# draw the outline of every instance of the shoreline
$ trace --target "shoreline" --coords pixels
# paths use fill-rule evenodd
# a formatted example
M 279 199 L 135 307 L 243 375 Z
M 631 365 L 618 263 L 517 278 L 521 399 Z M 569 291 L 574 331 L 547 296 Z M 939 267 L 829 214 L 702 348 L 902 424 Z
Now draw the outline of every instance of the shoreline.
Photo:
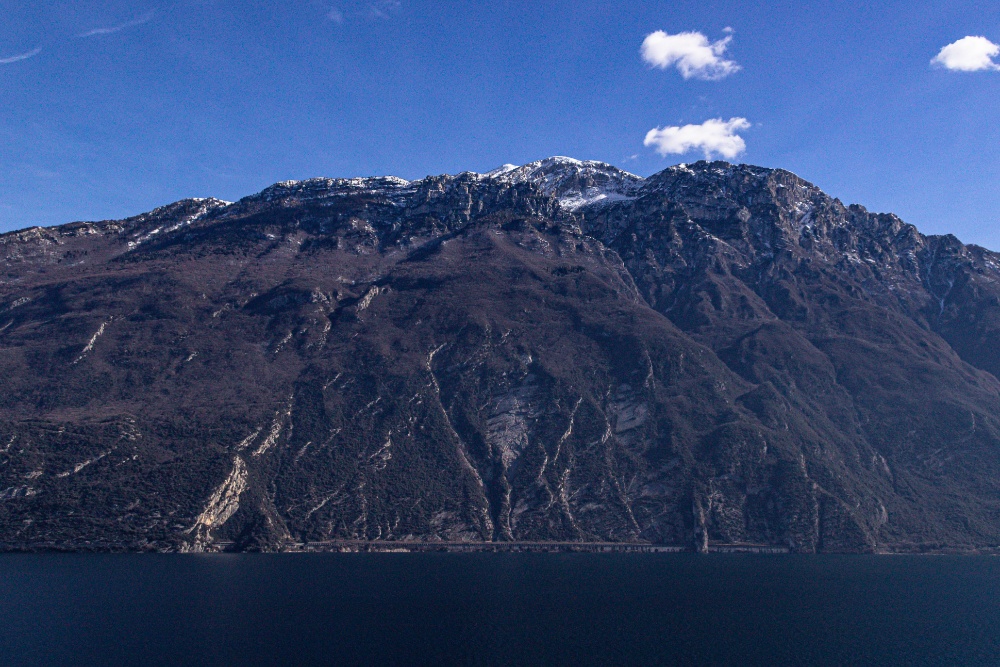
M 786 546 L 763 544 L 733 543 L 709 544 L 707 550 L 699 552 L 689 545 L 674 545 L 633 542 L 545 542 L 539 541 L 487 542 L 331 540 L 333 541 L 288 543 L 255 550 L 235 550 L 235 542 L 219 541 L 193 548 L 189 545 L 161 545 L 151 544 L 137 545 L 84 543 L 80 544 L 0 544 L 0 554 L 53 553 L 76 554 L 146 554 L 150 553 L 205 554 L 243 554 L 256 553 L 279 554 L 314 553 L 610 553 L 649 554 L 743 554 L 774 555 L 862 555 L 888 556 L 909 555 L 946 555 L 989 556 L 1000 555 L 1000 547 L 951 547 L 943 546 L 906 548 L 902 545 L 889 545 L 875 551 L 797 552 Z

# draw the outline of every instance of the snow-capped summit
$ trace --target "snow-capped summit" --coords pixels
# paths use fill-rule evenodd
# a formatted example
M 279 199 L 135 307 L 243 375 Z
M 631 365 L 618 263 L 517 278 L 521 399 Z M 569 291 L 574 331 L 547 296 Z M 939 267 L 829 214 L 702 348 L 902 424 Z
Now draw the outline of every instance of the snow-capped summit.
M 562 156 L 554 156 L 518 167 L 507 164 L 483 175 L 489 178 L 510 183 L 531 182 L 540 187 L 544 193 L 558 197 L 561 207 L 571 211 L 593 204 L 633 198 L 637 190 L 642 186 L 644 179 L 606 163 L 595 161 L 584 161 Z
M 495 178 L 509 173 L 518 169 L 519 167 L 516 165 L 507 163 L 483 175 L 483 176 L 491 178 Z
M 365 192 L 385 197 L 398 205 L 406 206 L 412 196 L 430 182 L 440 184 L 442 178 L 446 180 L 462 177 L 504 185 L 531 184 L 539 188 L 544 194 L 556 197 L 562 209 L 572 212 L 587 206 L 635 198 L 646 180 L 604 162 L 584 161 L 562 156 L 555 156 L 522 165 L 506 164 L 485 173 L 465 172 L 456 176 L 437 176 L 411 181 L 392 176 L 359 178 L 317 178 L 282 181 L 244 199 L 242 203 L 249 204 L 279 200 L 304 202 L 328 200 Z

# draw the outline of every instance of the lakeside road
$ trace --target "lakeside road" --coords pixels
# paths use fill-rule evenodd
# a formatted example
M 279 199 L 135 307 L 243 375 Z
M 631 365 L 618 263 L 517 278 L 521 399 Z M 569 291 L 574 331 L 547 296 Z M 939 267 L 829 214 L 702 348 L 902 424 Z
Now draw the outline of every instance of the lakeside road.
M 646 543 L 522 541 L 498 542 L 475 542 L 453 541 L 427 542 L 405 541 L 332 540 L 289 544 L 285 551 L 321 552 L 349 551 L 354 552 L 431 552 L 435 551 L 456 552 L 568 552 L 591 553 L 682 553 L 691 551 L 690 547 L 675 545 L 665 545 Z M 748 544 L 709 545 L 709 552 L 728 553 L 789 553 L 788 548 L 770 545 Z M 233 542 L 219 542 L 212 545 L 223 551 L 233 547 Z

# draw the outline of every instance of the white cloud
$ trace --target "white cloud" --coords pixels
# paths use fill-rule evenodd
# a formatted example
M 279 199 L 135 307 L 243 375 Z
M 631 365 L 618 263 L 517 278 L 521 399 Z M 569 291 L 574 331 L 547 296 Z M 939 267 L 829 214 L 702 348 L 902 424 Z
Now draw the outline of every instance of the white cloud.
M 144 24 L 150 21 L 154 16 L 154 12 L 150 12 L 136 19 L 119 24 L 114 26 L 98 28 L 82 33 L 77 37 L 89 37 L 105 35 L 116 33 L 126 29 Z
M 41 46 L 30 51 L 20 54 L 4 58 L 0 58 L 0 64 L 9 64 L 31 58 L 42 52 Z
M 1000 71 L 1000 64 L 994 62 L 993 58 L 1000 54 L 1000 46 L 981 36 L 967 36 L 942 48 L 936 57 L 930 63 L 954 71 L 971 72 L 989 70 Z
M 698 32 L 687 32 L 671 35 L 663 31 L 656 31 L 647 36 L 641 45 L 641 54 L 644 61 L 663 70 L 675 65 L 685 79 L 695 78 L 705 80 L 719 80 L 740 70 L 740 66 L 736 62 L 723 58 L 724 54 L 732 38 L 731 34 L 715 42 L 710 42 L 706 36 Z M 726 32 L 732 33 L 731 29 L 727 27 Z
M 710 119 L 699 125 L 672 126 L 650 130 L 645 137 L 644 146 L 655 148 L 660 155 L 681 154 L 700 149 L 707 159 L 711 159 L 713 155 L 717 154 L 726 159 L 733 159 L 746 150 L 745 140 L 736 133 L 752 126 L 746 118 L 736 117 L 726 121 L 719 119 Z
M 385 19 L 390 18 L 392 12 L 396 10 L 401 6 L 401 2 L 398 0 L 378 0 L 369 6 L 369 14 L 372 19 Z
M 341 0 L 337 6 L 332 6 L 326 14 L 326 18 L 336 24 L 341 25 L 359 20 L 371 20 L 390 19 L 395 11 L 401 8 L 402 4 L 399 0 Z

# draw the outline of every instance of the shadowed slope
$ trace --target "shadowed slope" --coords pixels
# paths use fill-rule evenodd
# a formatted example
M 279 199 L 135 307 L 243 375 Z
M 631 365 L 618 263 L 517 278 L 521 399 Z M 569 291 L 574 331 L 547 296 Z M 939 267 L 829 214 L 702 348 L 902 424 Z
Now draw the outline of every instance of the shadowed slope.
M 715 544 L 756 543 L 809 551 L 984 549 L 1000 543 L 1000 386 L 993 340 L 999 296 L 994 254 L 944 237 L 925 237 L 896 218 L 842 205 L 788 172 L 716 163 L 676 167 L 644 180 L 605 165 L 556 158 L 519 168 L 410 182 L 389 178 L 288 182 L 236 203 L 191 199 L 121 222 L 83 223 L 0 235 L 0 393 L 0 540 L 9 548 L 202 549 L 230 543 L 240 549 L 275 549 L 305 541 L 646 541 L 704 550 Z

